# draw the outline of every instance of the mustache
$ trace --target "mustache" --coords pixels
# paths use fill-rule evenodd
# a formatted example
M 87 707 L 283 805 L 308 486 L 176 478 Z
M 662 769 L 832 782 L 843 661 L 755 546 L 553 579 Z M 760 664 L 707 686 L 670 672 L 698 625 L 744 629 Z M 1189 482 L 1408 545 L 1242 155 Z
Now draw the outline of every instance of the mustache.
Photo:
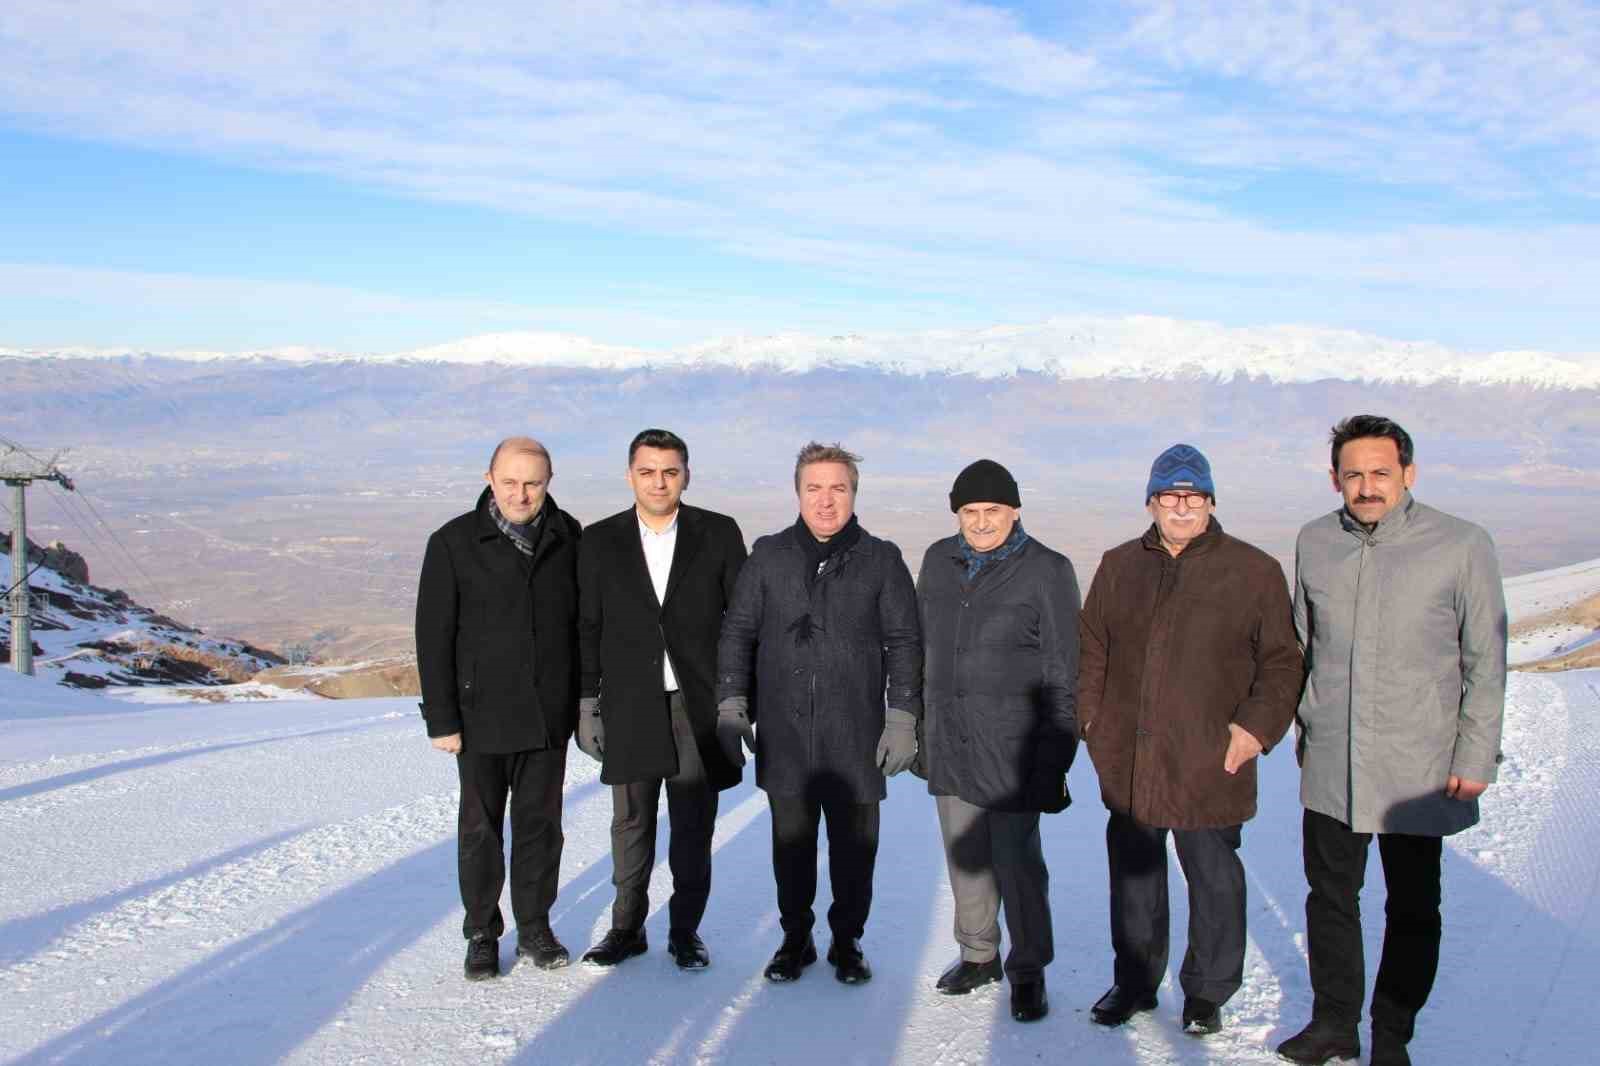
M 1380 503 L 1387 502 L 1387 498 L 1381 495 L 1377 496 L 1359 495 L 1354 502 L 1359 503 Z

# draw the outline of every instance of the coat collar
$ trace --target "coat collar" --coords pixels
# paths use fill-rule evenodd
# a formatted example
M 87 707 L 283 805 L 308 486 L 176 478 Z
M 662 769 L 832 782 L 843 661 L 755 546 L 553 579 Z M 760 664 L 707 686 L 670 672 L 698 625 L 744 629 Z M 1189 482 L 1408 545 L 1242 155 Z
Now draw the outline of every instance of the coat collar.
M 1202 555 L 1212 550 L 1223 537 L 1222 525 L 1213 512 L 1206 530 L 1188 544 L 1178 556 L 1172 557 L 1161 540 L 1158 526 L 1154 521 L 1140 539 L 1146 549 L 1155 551 L 1164 556 L 1180 561 L 1195 555 Z
M 547 494 L 540 513 L 542 517 L 540 537 L 532 560 L 535 565 L 556 548 L 558 542 L 566 538 L 568 533 L 563 522 L 559 520 L 560 510 L 553 497 Z M 484 544 L 504 537 L 489 512 L 488 504 L 491 498 L 491 490 L 486 486 L 480 494 L 475 509 L 475 522 L 478 543 Z
M 659 609 L 671 600 L 689 565 L 702 546 L 704 535 L 699 509 L 680 503 L 676 520 L 677 531 L 664 599 L 656 602 L 655 590 L 644 554 L 641 528 L 636 507 L 631 507 L 617 516 L 625 533 L 622 537 L 628 545 L 624 552 L 635 584 L 642 588 Z
M 1341 526 L 1345 531 L 1374 543 L 1396 540 L 1407 527 L 1414 516 L 1417 506 L 1416 502 L 1408 489 L 1404 489 L 1401 501 L 1370 530 L 1351 515 L 1345 507 L 1341 506 L 1338 513 Z

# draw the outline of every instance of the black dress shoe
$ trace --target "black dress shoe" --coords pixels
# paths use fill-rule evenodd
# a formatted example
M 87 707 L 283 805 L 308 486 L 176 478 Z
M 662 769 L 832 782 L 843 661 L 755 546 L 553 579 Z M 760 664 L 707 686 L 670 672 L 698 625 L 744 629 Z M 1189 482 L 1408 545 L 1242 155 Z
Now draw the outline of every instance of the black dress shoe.
M 568 949 L 559 941 L 547 925 L 527 930 L 518 929 L 517 957 L 530 959 L 537 968 L 548 970 L 567 966 L 571 960 Z
M 1408 1042 L 1391 1031 L 1374 1026 L 1371 1039 L 1371 1066 L 1411 1066 L 1411 1060 L 1406 1046 Z
M 464 964 L 464 977 L 470 981 L 477 981 L 499 977 L 498 940 L 485 934 L 479 934 L 472 937 L 468 942 Z
M 936 991 L 948 995 L 965 995 L 982 986 L 997 982 L 1002 978 L 1001 962 L 997 957 L 986 962 L 976 962 L 959 959 L 945 970 L 936 983 Z
M 1049 1009 L 1044 979 L 1041 977 L 1035 980 L 1013 983 L 1011 991 L 1011 1015 L 1015 1021 L 1030 1022 L 1040 1020 L 1047 1015 Z
M 835 939 L 828 950 L 827 960 L 835 969 L 835 976 L 838 981 L 845 984 L 861 984 L 871 980 L 872 974 L 858 941 L 851 939 Z
M 1197 1036 L 1213 1034 L 1221 1031 L 1223 1024 L 1219 1005 L 1196 997 L 1187 997 L 1182 1012 L 1182 1027 L 1185 1032 Z
M 803 936 L 786 936 L 764 971 L 765 979 L 775 982 L 787 982 L 796 980 L 802 975 L 804 968 L 816 962 L 818 957 L 813 938 L 808 933 Z
M 1091 1008 L 1090 1015 L 1093 1022 L 1106 1026 L 1118 1026 L 1128 1021 L 1134 1014 L 1155 1009 L 1158 1000 L 1153 992 L 1138 993 L 1114 984 Z
M 1360 1044 L 1356 1026 L 1314 1019 L 1302 1031 L 1278 1046 L 1277 1053 L 1283 1059 L 1308 1066 L 1320 1066 L 1334 1059 L 1358 1059 L 1360 1055 Z
M 687 970 L 702 969 L 708 967 L 710 962 L 708 951 L 702 939 L 693 930 L 670 930 L 666 951 L 674 958 L 679 968 Z
M 607 932 L 600 942 L 586 952 L 581 959 L 585 962 L 602 967 L 615 966 L 628 959 L 645 953 L 648 948 L 646 936 L 643 930 L 626 930 L 614 928 Z

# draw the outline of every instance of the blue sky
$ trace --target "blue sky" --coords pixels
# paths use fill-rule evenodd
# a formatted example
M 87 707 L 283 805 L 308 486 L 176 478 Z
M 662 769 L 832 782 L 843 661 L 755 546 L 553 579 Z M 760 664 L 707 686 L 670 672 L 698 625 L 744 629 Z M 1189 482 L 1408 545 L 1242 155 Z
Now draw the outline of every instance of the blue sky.
M 743 3 L 236 3 L 223 18 L 209 2 L 102 0 L 86 9 L 42 0 L 9 0 L 0 26 L 0 347 L 119 346 L 237 350 L 294 345 L 393 352 L 508 329 L 570 332 L 621 345 L 674 346 L 726 335 L 970 327 L 1081 314 L 1160 314 L 1243 326 L 1288 323 L 1341 327 L 1468 348 L 1600 353 L 1600 108 L 1600 5 L 1556 1 L 1410 5 L 1239 0 L 1013 5 L 935 2 Z

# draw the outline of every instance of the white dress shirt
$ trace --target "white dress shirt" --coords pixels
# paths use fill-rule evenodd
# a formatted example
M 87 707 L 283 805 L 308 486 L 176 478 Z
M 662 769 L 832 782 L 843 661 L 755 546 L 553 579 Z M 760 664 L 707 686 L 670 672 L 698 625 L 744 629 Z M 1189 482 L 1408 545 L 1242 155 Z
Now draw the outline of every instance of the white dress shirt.
M 675 512 L 671 523 L 665 531 L 657 533 L 639 519 L 639 528 L 643 550 L 650 577 L 658 602 L 664 603 L 670 570 L 678 534 L 678 516 Z M 678 690 L 679 685 L 671 664 L 670 657 L 663 646 L 663 679 L 664 691 L 670 692 Z

